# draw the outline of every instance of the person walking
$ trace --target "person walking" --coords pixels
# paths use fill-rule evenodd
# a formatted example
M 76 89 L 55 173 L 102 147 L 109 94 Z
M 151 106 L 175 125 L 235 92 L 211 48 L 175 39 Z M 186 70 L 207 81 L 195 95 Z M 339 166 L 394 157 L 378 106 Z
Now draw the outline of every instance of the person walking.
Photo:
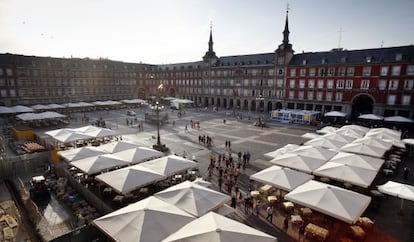
M 266 220 L 269 220 L 272 224 L 273 214 L 273 207 L 270 205 L 269 205 L 266 210 L 267 214 Z

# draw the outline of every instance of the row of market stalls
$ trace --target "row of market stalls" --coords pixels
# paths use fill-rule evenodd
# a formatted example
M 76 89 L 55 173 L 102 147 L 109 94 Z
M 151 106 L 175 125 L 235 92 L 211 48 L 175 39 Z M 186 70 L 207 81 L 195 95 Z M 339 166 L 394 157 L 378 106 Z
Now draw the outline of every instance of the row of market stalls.
M 208 188 L 212 184 L 199 178 L 192 181 L 185 181 L 160 191 L 151 196 L 93 220 L 92 224 L 98 228 L 115 241 L 220 241 L 221 239 L 243 241 L 278 241 L 274 237 L 236 221 L 225 216 L 235 211 L 226 204 L 231 198 L 227 195 Z M 196 162 L 174 155 L 166 156 L 162 153 L 146 147 L 140 147 L 132 142 L 124 141 L 118 141 L 96 146 L 86 146 L 79 148 L 58 151 L 59 156 L 68 163 L 70 167 L 74 168 L 91 177 L 98 182 L 104 184 L 120 194 L 125 195 L 151 184 L 156 183 L 197 167 Z M 74 130 L 61 129 L 47 132 L 50 136 L 62 142 L 62 135 L 70 135 Z M 85 126 L 74 131 L 84 133 L 91 132 L 91 127 Z M 75 136 L 68 140 L 76 142 Z
M 44 111 L 51 110 L 76 109 L 88 108 L 93 107 L 106 107 L 124 105 L 122 104 L 131 105 L 145 105 L 148 103 L 144 100 L 140 99 L 128 99 L 124 100 L 116 101 L 111 100 L 103 101 L 97 101 L 89 103 L 87 102 L 82 102 L 72 103 L 72 102 L 60 104 L 38 104 L 31 106 L 26 106 L 20 105 L 8 107 L 4 106 L 0 106 L 0 114 L 9 114 L 24 113 Z
M 367 194 L 374 189 L 372 183 L 379 173 L 384 171 L 387 163 L 399 163 L 401 153 L 405 147 L 401 139 L 401 132 L 385 128 L 371 129 L 355 125 L 348 125 L 341 128 L 327 127 L 318 131 L 319 134 L 306 134 L 305 137 L 314 137 L 302 145 L 289 144 L 279 149 L 265 154 L 265 156 L 273 166 L 251 175 L 250 179 L 283 191 L 285 200 L 306 207 L 350 224 L 355 224 L 371 202 L 371 197 L 354 191 L 353 186 L 367 189 Z M 414 200 L 414 187 L 403 184 L 391 191 L 387 190 L 392 184 L 386 184 L 377 189 L 381 192 L 396 195 Z M 331 181 L 335 181 L 343 186 L 334 185 Z M 405 189 L 405 192 L 400 193 L 399 189 Z

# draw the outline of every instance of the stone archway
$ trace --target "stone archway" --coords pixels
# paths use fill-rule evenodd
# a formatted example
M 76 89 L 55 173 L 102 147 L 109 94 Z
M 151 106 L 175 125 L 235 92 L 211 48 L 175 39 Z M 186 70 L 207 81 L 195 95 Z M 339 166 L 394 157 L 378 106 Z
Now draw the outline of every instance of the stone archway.
M 233 109 L 234 107 L 234 101 L 235 100 L 231 99 L 229 101 L 229 106 L 228 107 L 229 109 Z
M 361 114 L 364 114 L 373 113 L 374 102 L 374 98 L 372 96 L 365 94 L 362 94 L 355 96 L 352 101 L 352 108 L 351 117 L 352 119 L 357 117 Z
M 257 107 L 256 109 L 256 101 L 253 100 L 251 103 L 251 111 L 256 111 Z
M 217 108 L 221 108 L 221 99 L 218 97 L 216 101 L 216 106 Z
M 277 102 L 276 105 L 276 107 L 274 108 L 281 110 L 279 109 L 283 109 L 283 106 L 281 102 Z
M 244 110 L 248 110 L 248 100 L 244 100 L 242 109 Z
M 240 99 L 237 99 L 236 102 L 236 109 L 241 109 L 241 103 Z
M 223 106 L 226 110 L 228 106 L 227 104 L 227 100 L 225 97 L 223 100 Z
M 273 105 L 271 101 L 270 100 L 267 104 L 267 112 L 273 111 Z

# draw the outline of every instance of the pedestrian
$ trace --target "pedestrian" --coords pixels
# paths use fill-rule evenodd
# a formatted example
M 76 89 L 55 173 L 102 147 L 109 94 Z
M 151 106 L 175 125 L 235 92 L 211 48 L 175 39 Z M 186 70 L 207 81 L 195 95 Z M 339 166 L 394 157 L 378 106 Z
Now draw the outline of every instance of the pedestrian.
M 261 209 L 261 204 L 259 200 L 256 200 L 255 206 L 256 216 L 259 216 Z
M 231 199 L 231 205 L 229 205 L 233 208 L 236 208 L 236 195 L 234 194 Z
M 185 131 L 188 131 L 188 128 L 186 124 L 185 127 Z
M 273 207 L 269 205 L 266 210 L 267 214 L 266 220 L 269 220 L 272 224 L 273 212 Z
M 289 215 L 285 216 L 283 223 L 284 223 L 284 231 L 287 233 L 288 228 L 289 224 L 288 225 L 289 219 L 288 221 L 288 216 Z
M 408 167 L 404 167 L 403 173 L 403 177 L 404 179 L 408 179 L 409 169 Z
M 228 149 L 231 150 L 231 141 L 229 139 L 228 144 Z

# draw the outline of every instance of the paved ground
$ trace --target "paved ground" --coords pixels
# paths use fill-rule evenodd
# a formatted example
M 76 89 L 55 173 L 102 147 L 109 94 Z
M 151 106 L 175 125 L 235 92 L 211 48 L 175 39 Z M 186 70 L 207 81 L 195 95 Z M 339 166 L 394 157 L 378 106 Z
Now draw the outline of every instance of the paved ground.
M 167 110 L 171 121 L 160 128 L 161 142 L 169 147 L 172 153 L 196 159 L 198 161 L 201 174 L 206 177 L 207 169 L 209 162 L 209 156 L 211 152 L 221 153 L 226 152 L 224 145 L 225 140 L 231 140 L 233 153 L 249 151 L 252 155 L 250 164 L 240 179 L 241 191 L 248 191 L 250 175 L 271 165 L 263 156 L 264 153 L 272 151 L 289 143 L 300 144 L 306 141 L 300 136 L 307 132 L 313 132 L 316 127 L 275 123 L 269 123 L 269 128 L 258 128 L 252 124 L 260 114 L 253 114 L 251 120 L 239 120 L 232 116 L 228 116 L 225 112 L 214 112 L 207 110 L 187 110 L 181 118 L 176 117 L 178 113 Z M 367 210 L 365 215 L 375 220 L 376 227 L 390 235 L 398 241 L 414 241 L 414 232 L 412 228 L 414 224 L 414 202 L 405 201 L 403 215 L 399 215 L 400 200 L 393 197 L 387 197 L 379 202 L 380 206 L 370 206 Z M 114 110 L 97 112 L 87 114 L 91 120 L 102 118 L 110 128 L 118 131 L 124 140 L 130 140 L 147 147 L 151 147 L 156 141 L 156 127 L 145 122 L 143 131 L 138 131 L 138 125 L 127 126 L 126 119 L 134 119 L 126 114 L 127 110 Z M 280 241 L 289 241 L 285 234 L 280 231 L 281 223 L 280 218 L 275 219 L 274 224 L 270 224 L 262 216 L 247 215 L 239 211 L 235 216 L 246 223 L 278 237 Z M 414 184 L 414 163 L 413 159 L 408 158 L 403 161 L 403 166 L 410 166 L 412 173 L 404 182 Z M 213 137 L 213 147 L 207 147 L 198 142 L 198 135 L 207 135 Z M 87 124 L 81 122 L 83 114 L 74 114 L 75 120 L 71 120 L 70 127 L 79 127 Z M 137 113 L 138 122 L 143 121 L 145 109 L 134 109 Z M 191 129 L 190 120 L 200 121 L 200 129 Z M 397 174 L 389 179 L 400 180 L 402 167 L 400 167 Z M 296 238 L 298 233 L 290 227 L 288 234 Z M 380 176 L 376 181 L 379 185 L 385 182 L 384 178 Z M 184 130 L 186 124 L 189 131 Z M 222 120 L 226 118 L 226 124 Z

